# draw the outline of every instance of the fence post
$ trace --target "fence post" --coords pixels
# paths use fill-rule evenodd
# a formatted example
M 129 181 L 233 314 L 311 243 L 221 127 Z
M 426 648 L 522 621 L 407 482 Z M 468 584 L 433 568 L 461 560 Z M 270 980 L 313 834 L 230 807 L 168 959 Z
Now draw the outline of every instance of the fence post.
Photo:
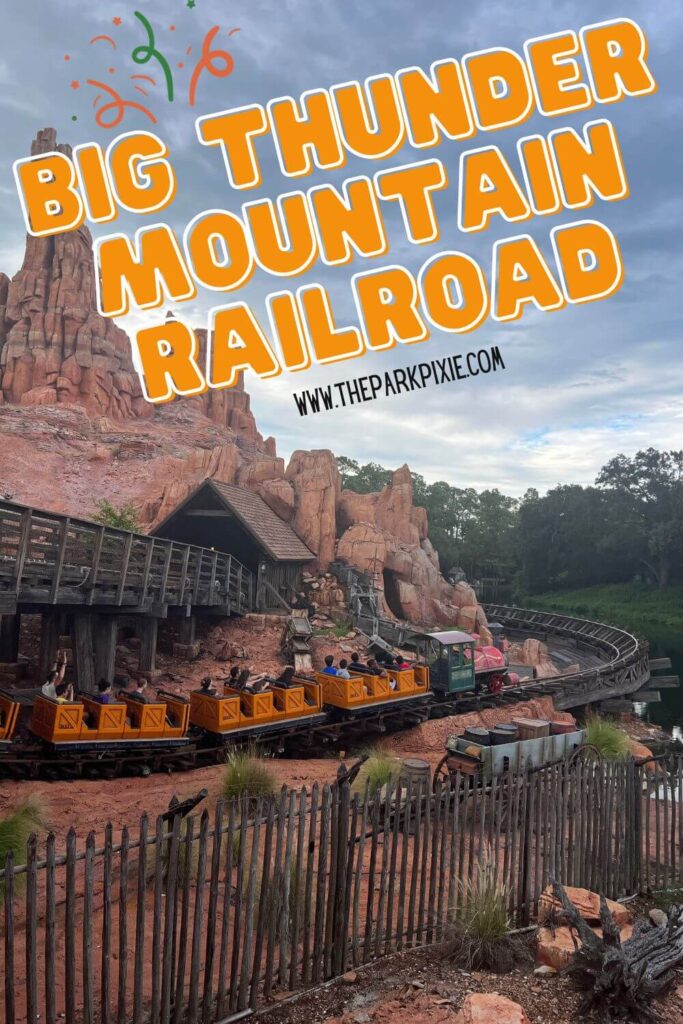
M 175 981 L 175 992 L 173 1010 L 173 1024 L 179 1024 L 183 1013 L 184 1005 L 185 978 L 188 942 L 190 895 L 192 876 L 194 829 L 194 817 L 189 815 L 182 840 L 183 853 L 182 898 L 180 914 L 180 932 L 178 942 L 179 949 Z
M 213 1000 L 213 974 L 215 954 L 217 909 L 220 868 L 220 859 L 222 840 L 223 802 L 220 798 L 215 810 L 211 867 L 205 960 L 205 973 L 202 1010 L 202 1019 L 205 1024 L 210 1024 Z
M 5 943 L 5 1006 L 6 1024 L 15 1024 L 15 997 L 14 942 L 14 857 L 12 849 L 6 853 L 4 868 L 4 921 Z
M 110 1024 L 110 971 L 111 937 L 112 881 L 112 825 L 109 821 L 105 827 L 105 834 L 103 858 L 103 910 L 102 933 L 101 977 L 100 988 L 101 1016 L 102 1024 Z
M 133 1018 L 134 1024 L 142 1024 L 142 1019 L 144 995 L 144 963 L 145 941 L 146 878 L 148 823 L 147 815 L 143 814 L 140 820 L 138 858 L 138 868 L 136 918 L 134 985 L 134 1013 Z
M 95 840 L 95 833 L 90 831 L 86 840 L 86 853 L 84 879 L 83 939 L 83 979 L 84 1020 L 85 1024 L 94 1024 L 93 963 L 92 932 L 94 874 Z
M 45 1002 L 46 1024 L 56 1024 L 55 964 L 56 960 L 55 921 L 56 906 L 55 889 L 55 835 L 51 832 L 47 837 L 46 860 L 46 920 L 45 945 Z
M 303 932 L 302 968 L 301 979 L 304 986 L 308 984 L 310 977 L 310 934 L 312 926 L 311 917 L 311 912 L 314 906 L 313 898 L 314 890 L 314 860 L 316 841 L 316 830 L 319 793 L 319 786 L 316 782 L 312 788 L 309 821 L 305 890 L 306 897 L 304 909 Z M 268 857 L 270 848 L 267 834 L 266 841 L 268 845 Z
M 119 900 L 119 945 L 118 949 L 119 963 L 118 996 L 118 1024 L 127 1024 L 127 1002 L 126 998 L 128 957 L 128 921 L 127 916 L 128 894 L 129 835 L 128 830 L 125 826 L 122 831 L 120 859 Z
M 346 937 L 344 929 L 344 906 L 346 887 L 346 876 L 349 865 L 348 837 L 349 831 L 350 796 L 350 783 L 343 781 L 337 786 L 338 794 L 336 831 L 336 851 L 335 856 L 336 870 L 331 904 L 332 908 L 332 916 L 330 932 L 332 946 L 330 958 L 330 975 L 336 976 L 342 973 L 342 966 L 345 957 Z
M 72 826 L 67 833 L 66 848 L 66 910 L 65 933 L 65 985 L 66 1007 L 66 1020 L 70 1021 L 75 1019 L 76 1007 L 75 978 L 75 917 L 76 895 L 75 891 L 76 869 L 76 835 L 75 830 Z
M 38 1015 L 37 996 L 37 875 L 36 867 L 37 857 L 37 836 L 33 833 L 27 842 L 26 853 L 26 930 L 25 949 L 26 971 L 27 1015 L 28 1024 L 36 1024 Z M 14 983 L 7 978 L 5 983 Z

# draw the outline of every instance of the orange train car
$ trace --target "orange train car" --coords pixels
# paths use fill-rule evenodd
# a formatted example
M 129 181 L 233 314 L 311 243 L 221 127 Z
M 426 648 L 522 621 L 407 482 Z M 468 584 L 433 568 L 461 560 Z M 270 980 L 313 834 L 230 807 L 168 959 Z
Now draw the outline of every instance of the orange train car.
M 30 726 L 31 732 L 47 743 L 56 746 L 115 745 L 120 746 L 162 744 L 176 744 L 186 742 L 189 720 L 189 703 L 184 698 L 164 695 L 164 699 L 154 703 L 146 703 L 121 694 L 116 702 L 104 705 L 85 696 L 78 701 L 62 703 L 40 694 L 34 702 Z
M 429 670 L 424 666 L 415 666 L 414 668 L 403 670 L 388 669 L 386 678 L 363 673 L 353 673 L 350 679 L 324 673 L 316 673 L 315 677 L 323 691 L 323 704 L 345 711 L 357 711 L 382 705 L 393 705 L 401 701 L 424 697 L 429 693 Z
M 225 736 L 248 731 L 274 731 L 286 723 L 324 721 L 322 689 L 319 683 L 311 680 L 295 679 L 296 685 L 285 688 L 274 686 L 262 692 L 235 691 L 226 686 L 224 695 L 213 695 L 198 690 L 190 694 L 190 723 L 210 734 Z
M 11 694 L 4 691 L 0 690 L 0 749 L 4 749 L 11 744 L 19 715 L 20 710 L 20 706 L 19 702 L 14 700 Z

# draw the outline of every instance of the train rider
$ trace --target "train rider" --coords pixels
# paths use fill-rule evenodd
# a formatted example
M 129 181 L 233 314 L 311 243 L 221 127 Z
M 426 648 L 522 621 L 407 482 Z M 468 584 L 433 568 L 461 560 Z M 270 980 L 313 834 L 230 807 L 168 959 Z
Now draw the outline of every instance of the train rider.
M 351 655 L 351 660 L 350 669 L 352 672 L 363 673 L 368 673 L 370 669 L 368 665 L 360 661 L 359 656 L 357 652 L 353 652 Z
M 339 662 L 339 665 L 337 671 L 337 676 L 346 679 L 350 679 L 350 673 L 348 669 L 348 664 L 347 660 L 342 658 Z
M 67 664 L 65 651 L 59 650 L 57 653 L 57 658 L 52 669 L 48 675 L 47 681 L 43 685 L 40 692 L 45 696 L 53 700 L 57 700 L 57 686 L 63 682 Z
M 214 696 L 218 694 L 215 686 L 213 686 L 212 680 L 210 676 L 206 676 L 201 680 L 199 692 L 203 694 Z
M 130 695 L 136 700 L 145 704 L 155 703 L 148 693 L 148 682 L 146 678 L 141 676 L 136 679 L 135 684 L 135 688 Z
M 337 675 L 337 670 L 334 666 L 334 659 L 333 655 L 329 654 L 325 657 L 325 666 L 322 670 L 323 674 L 335 676 Z
M 104 705 L 112 703 L 112 685 L 107 679 L 101 678 L 97 684 L 98 692 L 92 699 L 97 702 Z
M 295 668 L 291 666 L 287 666 L 274 681 L 273 684 L 279 688 L 287 689 L 296 684 L 293 683 L 293 678 L 295 674 Z

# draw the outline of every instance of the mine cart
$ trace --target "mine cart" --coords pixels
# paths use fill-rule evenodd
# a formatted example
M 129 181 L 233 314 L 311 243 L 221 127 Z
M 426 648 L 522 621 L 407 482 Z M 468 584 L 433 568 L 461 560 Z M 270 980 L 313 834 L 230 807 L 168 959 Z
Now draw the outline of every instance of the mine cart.
M 459 774 L 461 779 L 469 779 L 472 785 L 486 784 L 493 776 L 537 770 L 565 761 L 572 763 L 581 759 L 597 761 L 601 758 L 596 748 L 585 743 L 585 730 L 566 731 L 529 738 L 516 739 L 511 742 L 500 742 L 505 739 L 502 731 L 505 727 L 500 726 L 493 730 L 470 730 L 463 736 L 450 735 L 446 742 L 446 753 L 434 769 L 434 786 L 438 781 L 442 783 L 450 778 L 452 782 Z M 492 742 L 477 743 L 473 734 L 480 731 L 490 735 Z M 549 730 L 550 723 L 539 722 L 534 724 Z
M 282 637 L 282 648 L 289 663 L 293 665 L 298 672 L 310 672 L 312 668 L 310 641 L 313 631 L 306 611 L 302 609 L 293 609 L 284 629 Z

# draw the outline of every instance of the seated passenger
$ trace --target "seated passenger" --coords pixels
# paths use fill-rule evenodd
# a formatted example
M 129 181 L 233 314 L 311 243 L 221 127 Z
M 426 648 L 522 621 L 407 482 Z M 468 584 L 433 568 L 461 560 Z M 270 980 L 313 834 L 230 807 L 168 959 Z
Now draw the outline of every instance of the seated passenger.
M 274 682 L 274 685 L 286 689 L 294 685 L 292 681 L 295 674 L 295 668 L 291 666 L 287 666 Z
M 135 689 L 128 695 L 140 702 L 146 704 L 154 703 L 153 699 L 148 692 L 148 680 L 144 677 L 139 677 L 135 682 Z
M 97 685 L 98 689 L 98 693 L 92 697 L 93 700 L 101 704 L 106 705 L 112 703 L 112 685 L 107 679 L 101 678 Z
M 74 697 L 72 684 L 68 684 L 62 681 L 56 685 L 55 689 L 56 691 L 56 701 L 60 704 L 70 703 L 73 702 Z
M 231 689 L 237 689 L 241 671 L 239 665 L 233 665 L 230 669 L 228 677 L 224 680 L 224 684 Z
M 411 663 L 405 660 L 405 658 L 401 655 L 397 656 L 395 665 L 396 669 L 401 671 L 406 670 L 411 668 Z
M 248 683 L 246 688 L 254 693 L 259 693 L 263 692 L 269 688 L 271 681 L 270 677 L 265 673 L 259 673 L 259 674 L 250 676 Z
M 206 676 L 201 680 L 199 693 L 215 696 L 217 694 L 217 690 L 213 685 L 212 680 L 210 676 Z
M 45 696 L 56 701 L 57 697 L 56 687 L 63 682 L 67 663 L 65 651 L 59 649 L 53 668 L 48 675 L 47 681 L 43 685 L 40 692 Z
M 368 661 L 367 667 L 369 674 L 381 677 L 382 678 L 387 678 L 388 674 L 378 663 L 376 659 L 370 658 Z
M 350 673 L 348 669 L 348 663 L 346 659 L 340 659 L 339 664 L 337 671 L 337 675 L 341 678 L 350 679 Z
M 337 670 L 334 666 L 334 659 L 332 655 L 327 655 L 325 658 L 325 667 L 321 670 L 325 674 L 334 676 L 338 675 Z
M 366 664 L 360 661 L 358 653 L 354 652 L 351 655 L 351 659 L 350 670 L 354 672 L 363 673 L 369 673 L 369 666 Z

